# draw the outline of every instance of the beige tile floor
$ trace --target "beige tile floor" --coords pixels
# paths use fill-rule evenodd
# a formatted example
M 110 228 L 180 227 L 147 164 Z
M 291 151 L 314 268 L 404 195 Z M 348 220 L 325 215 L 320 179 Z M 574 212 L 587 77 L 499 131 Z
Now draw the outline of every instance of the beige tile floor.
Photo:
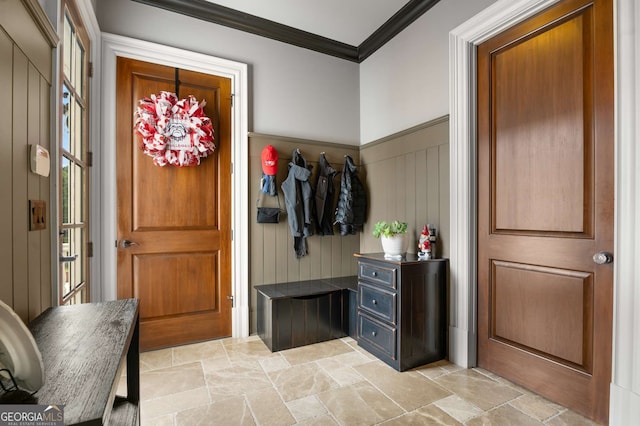
M 464 369 L 444 360 L 400 374 L 361 349 L 352 338 L 345 338 L 275 353 L 271 353 L 256 335 L 246 339 L 225 339 L 154 351 L 141 354 L 141 425 L 175 426 L 214 425 L 439 425 L 594 425 L 590 421 L 561 406 L 548 401 L 482 369 Z

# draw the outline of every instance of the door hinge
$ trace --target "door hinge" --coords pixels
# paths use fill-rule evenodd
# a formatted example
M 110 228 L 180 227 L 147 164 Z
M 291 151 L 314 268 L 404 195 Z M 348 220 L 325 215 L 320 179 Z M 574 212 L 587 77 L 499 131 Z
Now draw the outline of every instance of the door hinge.
M 92 167 L 93 165 L 93 153 L 90 151 L 87 152 L 86 163 L 87 167 Z
M 232 228 L 231 233 L 231 241 L 235 240 L 234 239 L 234 231 Z
M 227 299 L 231 301 L 232 307 L 232 308 L 235 307 L 235 300 L 233 295 L 229 295 L 231 296 L 227 296 Z
M 232 163 L 234 162 L 230 163 L 230 172 L 233 176 L 234 172 L 234 163 Z
M 234 105 L 234 96 L 236 95 L 232 94 L 231 95 L 230 99 L 231 105 L 232 108 Z
M 88 77 L 93 77 L 93 62 L 90 61 L 88 64 Z
M 93 256 L 93 250 L 94 252 L 93 246 L 93 242 L 88 242 L 87 245 L 87 256 L 88 258 L 92 258 Z

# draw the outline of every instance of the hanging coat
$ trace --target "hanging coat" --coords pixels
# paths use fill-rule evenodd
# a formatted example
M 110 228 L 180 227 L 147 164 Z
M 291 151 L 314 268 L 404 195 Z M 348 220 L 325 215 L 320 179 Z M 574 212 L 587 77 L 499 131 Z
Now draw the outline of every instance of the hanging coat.
M 366 218 L 367 200 L 365 189 L 358 176 L 357 169 L 350 156 L 345 156 L 345 160 L 344 167 L 342 172 L 340 192 L 336 212 L 335 223 L 339 224 L 341 235 L 355 234 L 361 231 Z
M 312 190 L 310 182 L 311 170 L 306 161 L 300 154 L 299 149 L 293 151 L 287 177 L 281 186 L 284 196 L 289 226 L 294 240 L 294 250 L 297 258 L 304 257 L 307 253 L 307 246 L 306 237 L 312 235 Z
M 319 235 L 334 235 L 333 224 L 333 219 L 335 192 L 333 180 L 338 173 L 328 162 L 324 153 L 321 153 L 319 164 L 319 170 L 315 188 L 315 199 L 314 218 L 316 226 L 316 233 Z

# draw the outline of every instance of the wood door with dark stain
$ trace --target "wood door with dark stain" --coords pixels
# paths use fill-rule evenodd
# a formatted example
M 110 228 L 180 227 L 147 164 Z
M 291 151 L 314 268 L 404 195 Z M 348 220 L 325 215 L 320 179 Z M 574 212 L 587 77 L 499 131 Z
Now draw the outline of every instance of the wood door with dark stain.
M 607 423 L 611 372 L 613 290 L 613 269 L 611 264 L 595 264 L 592 256 L 598 252 L 613 252 L 613 201 L 614 189 L 613 158 L 613 32 L 611 0 L 565 0 L 483 43 L 478 50 L 478 365 L 602 423 Z
M 138 298 L 140 302 L 140 345 L 143 350 L 169 346 L 231 335 L 231 228 L 231 84 L 230 79 L 179 69 L 179 98 L 194 95 L 198 101 L 205 100 L 204 112 L 212 120 L 216 148 L 213 154 L 201 160 L 200 165 L 180 167 L 169 165 L 160 168 L 140 149 L 141 137 L 134 132 L 134 113 L 139 99 L 164 91 L 176 92 L 176 69 L 126 58 L 117 58 L 117 110 L 118 298 Z M 134 243 L 127 247 L 126 240 Z

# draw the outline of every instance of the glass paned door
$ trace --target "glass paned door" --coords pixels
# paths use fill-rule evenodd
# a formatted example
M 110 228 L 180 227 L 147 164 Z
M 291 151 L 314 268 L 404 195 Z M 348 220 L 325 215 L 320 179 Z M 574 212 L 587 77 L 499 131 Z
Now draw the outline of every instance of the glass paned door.
M 88 113 L 87 80 L 89 39 L 82 26 L 79 15 L 72 0 L 66 0 L 64 4 L 63 17 L 64 28 L 61 57 L 62 61 L 61 89 L 61 130 L 59 184 L 59 206 L 60 210 L 59 239 L 60 248 L 59 287 L 58 291 L 60 304 L 73 304 L 89 302 L 88 240 L 88 202 L 89 198 L 88 191 Z

